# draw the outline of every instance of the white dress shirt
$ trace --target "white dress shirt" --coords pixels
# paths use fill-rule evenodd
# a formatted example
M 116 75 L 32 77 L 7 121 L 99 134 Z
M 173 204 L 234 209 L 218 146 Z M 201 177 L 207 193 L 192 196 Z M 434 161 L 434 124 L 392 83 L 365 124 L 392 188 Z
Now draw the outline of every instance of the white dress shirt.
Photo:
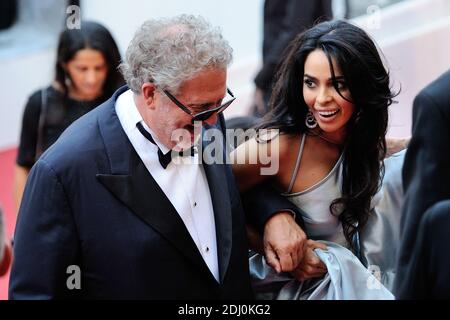
M 214 277 L 219 283 L 219 277 L 217 251 L 215 223 L 213 208 L 208 182 L 203 167 L 198 160 L 198 153 L 193 157 L 188 157 L 189 161 L 172 161 L 165 170 L 160 164 L 157 153 L 159 147 L 164 154 L 170 150 L 158 140 L 156 136 L 143 120 L 135 104 L 132 91 L 128 90 L 118 97 L 115 107 L 120 122 L 129 140 L 147 169 L 170 201 L 183 221 L 190 235 Z M 158 147 L 143 136 L 136 126 L 139 121 L 152 136 Z

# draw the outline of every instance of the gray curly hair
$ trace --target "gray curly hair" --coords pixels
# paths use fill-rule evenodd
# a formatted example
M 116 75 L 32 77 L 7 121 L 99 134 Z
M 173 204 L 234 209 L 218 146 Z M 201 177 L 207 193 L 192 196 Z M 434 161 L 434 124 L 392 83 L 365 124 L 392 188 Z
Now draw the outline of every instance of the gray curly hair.
M 226 69 L 232 61 L 232 49 L 228 42 L 224 39 L 219 28 L 213 27 L 203 17 L 190 15 L 182 15 L 171 18 L 155 19 L 146 21 L 135 34 L 126 52 L 125 60 L 121 63 L 120 68 L 129 87 L 134 93 L 139 93 L 144 82 L 154 82 L 161 90 L 171 90 L 175 95 L 183 82 L 191 78 L 199 72 L 206 68 L 221 68 Z

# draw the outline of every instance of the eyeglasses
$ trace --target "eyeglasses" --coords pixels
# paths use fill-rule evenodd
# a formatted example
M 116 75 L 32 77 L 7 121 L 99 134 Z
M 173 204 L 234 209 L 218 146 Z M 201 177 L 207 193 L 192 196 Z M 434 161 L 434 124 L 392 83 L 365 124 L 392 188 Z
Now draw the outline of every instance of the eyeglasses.
M 169 91 L 165 90 L 163 90 L 163 91 L 169 99 L 179 107 L 179 108 L 192 117 L 192 124 L 196 121 L 204 121 L 208 119 L 214 114 L 223 112 L 226 108 L 230 106 L 232 102 L 236 99 L 235 97 L 229 88 L 227 88 L 228 95 L 229 94 L 232 98 L 232 99 L 224 103 L 218 107 L 195 114 L 173 96 Z

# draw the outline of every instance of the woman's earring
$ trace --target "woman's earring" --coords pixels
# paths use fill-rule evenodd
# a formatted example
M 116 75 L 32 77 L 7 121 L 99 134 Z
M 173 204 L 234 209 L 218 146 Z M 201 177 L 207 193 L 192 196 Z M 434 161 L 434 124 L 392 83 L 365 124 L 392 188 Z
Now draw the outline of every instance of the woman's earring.
M 67 88 L 71 87 L 72 83 L 72 82 L 68 73 L 66 69 L 64 68 L 63 67 L 64 75 L 64 83 Z
M 315 129 L 313 128 L 317 127 L 317 122 L 311 110 L 309 110 L 306 115 L 305 124 L 309 129 Z
M 66 87 L 71 87 L 72 83 L 70 78 L 66 73 L 65 78 L 65 80 L 64 80 Z

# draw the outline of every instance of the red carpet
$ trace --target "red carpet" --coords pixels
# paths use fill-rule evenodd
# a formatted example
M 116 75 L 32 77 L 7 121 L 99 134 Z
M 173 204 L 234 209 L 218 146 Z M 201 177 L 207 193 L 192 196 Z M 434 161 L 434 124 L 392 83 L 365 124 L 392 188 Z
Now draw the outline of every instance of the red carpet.
M 13 184 L 13 172 L 17 149 L 10 149 L 10 150 L 0 151 L 0 204 L 3 209 L 6 226 L 6 233 L 9 238 L 12 236 L 16 220 L 16 215 L 14 211 L 12 188 Z M 5 300 L 8 296 L 8 289 L 9 273 L 0 279 L 0 300 Z

